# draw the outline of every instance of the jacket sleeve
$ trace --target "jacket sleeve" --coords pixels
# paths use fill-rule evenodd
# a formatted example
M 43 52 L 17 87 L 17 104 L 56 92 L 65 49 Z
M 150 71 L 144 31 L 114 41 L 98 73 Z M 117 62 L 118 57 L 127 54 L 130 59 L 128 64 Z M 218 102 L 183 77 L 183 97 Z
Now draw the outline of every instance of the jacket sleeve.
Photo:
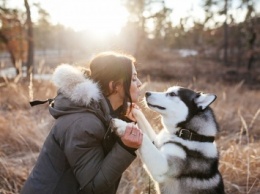
M 64 142 L 64 150 L 68 160 L 81 187 L 87 193 L 100 193 L 110 189 L 109 188 L 115 185 L 118 181 L 122 174 L 135 158 L 135 156 L 125 149 L 118 143 L 115 143 L 111 151 L 105 157 L 101 142 L 105 132 L 103 124 L 93 115 L 86 117 L 80 118 L 73 123 L 67 133 Z

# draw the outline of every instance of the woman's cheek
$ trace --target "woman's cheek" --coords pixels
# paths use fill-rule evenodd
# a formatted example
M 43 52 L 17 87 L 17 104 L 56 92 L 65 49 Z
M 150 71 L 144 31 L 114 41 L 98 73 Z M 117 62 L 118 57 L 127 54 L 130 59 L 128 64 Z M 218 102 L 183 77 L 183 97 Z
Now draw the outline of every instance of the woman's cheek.
M 139 94 L 138 90 L 135 90 L 135 91 L 132 98 L 133 101 L 136 102 L 138 101 Z

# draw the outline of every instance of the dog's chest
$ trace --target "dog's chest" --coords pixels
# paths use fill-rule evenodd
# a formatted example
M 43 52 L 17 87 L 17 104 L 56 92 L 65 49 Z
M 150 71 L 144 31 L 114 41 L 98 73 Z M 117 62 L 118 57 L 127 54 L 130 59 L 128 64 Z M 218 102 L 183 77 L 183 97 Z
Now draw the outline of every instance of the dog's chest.
M 170 141 L 174 139 L 175 135 L 170 134 L 169 132 L 164 129 L 162 130 L 161 130 L 157 137 L 155 141 L 155 144 L 157 148 L 161 148 L 165 143 Z

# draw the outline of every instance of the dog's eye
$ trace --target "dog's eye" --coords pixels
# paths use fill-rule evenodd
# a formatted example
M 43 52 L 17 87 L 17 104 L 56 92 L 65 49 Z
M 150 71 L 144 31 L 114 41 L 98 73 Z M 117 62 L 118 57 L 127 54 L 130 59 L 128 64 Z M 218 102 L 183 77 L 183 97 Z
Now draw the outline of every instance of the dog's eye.
M 174 92 L 170 92 L 169 95 L 170 96 L 177 96 Z

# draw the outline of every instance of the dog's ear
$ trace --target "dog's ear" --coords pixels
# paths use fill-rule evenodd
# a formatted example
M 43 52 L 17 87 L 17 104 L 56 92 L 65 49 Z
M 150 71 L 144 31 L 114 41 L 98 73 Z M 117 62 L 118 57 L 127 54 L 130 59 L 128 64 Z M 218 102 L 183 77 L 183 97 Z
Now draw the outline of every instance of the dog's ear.
M 214 102 L 217 97 L 216 95 L 212 94 L 210 94 L 198 93 L 194 100 L 195 103 L 199 109 L 203 110 L 207 108 L 210 104 Z

